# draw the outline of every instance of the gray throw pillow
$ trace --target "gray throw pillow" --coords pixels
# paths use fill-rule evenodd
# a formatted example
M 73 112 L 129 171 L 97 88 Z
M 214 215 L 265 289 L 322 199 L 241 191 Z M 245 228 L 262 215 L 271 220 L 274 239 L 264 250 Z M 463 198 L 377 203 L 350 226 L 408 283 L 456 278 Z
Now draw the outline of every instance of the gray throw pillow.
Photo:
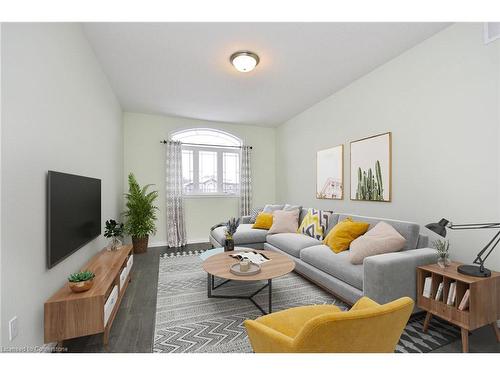
M 284 206 L 285 205 L 274 205 L 268 204 L 264 206 L 263 212 L 270 213 L 271 213 L 277 210 L 283 210 Z
M 250 212 L 250 224 L 255 224 L 256 220 L 256 216 L 257 217 L 259 213 L 263 211 L 264 207 L 259 207 L 257 208 L 252 208 Z
M 285 205 L 283 209 L 284 211 L 288 211 L 299 210 L 299 214 L 302 209 L 302 206 L 298 205 L 294 205 L 286 204 Z

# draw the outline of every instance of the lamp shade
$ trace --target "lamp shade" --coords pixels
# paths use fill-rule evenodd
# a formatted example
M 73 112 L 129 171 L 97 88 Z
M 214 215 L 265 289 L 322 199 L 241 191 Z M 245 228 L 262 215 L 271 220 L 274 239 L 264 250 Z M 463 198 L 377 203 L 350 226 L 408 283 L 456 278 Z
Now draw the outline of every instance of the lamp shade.
M 445 238 L 447 233 L 446 229 L 446 225 L 447 226 L 449 222 L 448 220 L 443 218 L 437 223 L 431 223 L 426 225 L 425 227 L 437 234 Z

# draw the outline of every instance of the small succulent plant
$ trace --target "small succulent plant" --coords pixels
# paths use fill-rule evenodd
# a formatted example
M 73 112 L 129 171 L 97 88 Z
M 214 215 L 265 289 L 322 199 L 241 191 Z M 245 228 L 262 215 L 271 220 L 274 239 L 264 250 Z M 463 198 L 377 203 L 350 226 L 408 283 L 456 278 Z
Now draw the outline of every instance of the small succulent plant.
M 230 219 L 229 220 L 226 224 L 225 223 L 226 229 L 225 234 L 227 239 L 232 239 L 233 236 L 236 232 L 240 222 L 240 218 L 236 219 L 234 217 Z
M 73 283 L 80 282 L 91 280 L 95 277 L 95 274 L 93 272 L 86 270 L 88 271 L 84 271 L 71 274 L 68 278 L 69 282 L 75 282 Z
M 441 240 L 439 239 L 432 242 L 433 247 L 436 249 L 440 258 L 444 258 L 448 256 L 449 254 L 449 245 L 450 247 L 449 241 L 445 240 Z

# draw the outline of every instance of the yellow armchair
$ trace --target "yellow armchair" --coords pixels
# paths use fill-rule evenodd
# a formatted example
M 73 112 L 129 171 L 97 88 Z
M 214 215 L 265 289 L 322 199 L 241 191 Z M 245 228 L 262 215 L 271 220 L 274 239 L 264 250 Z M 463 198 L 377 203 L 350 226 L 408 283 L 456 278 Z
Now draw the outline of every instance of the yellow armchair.
M 395 348 L 412 312 L 414 304 L 412 298 L 404 297 L 389 303 L 381 305 L 366 297 L 362 297 L 349 311 L 343 312 L 338 307 L 331 305 L 314 305 L 293 308 L 260 317 L 255 320 L 248 320 L 244 322 L 254 352 L 259 353 L 341 352 L 355 353 L 394 352 Z

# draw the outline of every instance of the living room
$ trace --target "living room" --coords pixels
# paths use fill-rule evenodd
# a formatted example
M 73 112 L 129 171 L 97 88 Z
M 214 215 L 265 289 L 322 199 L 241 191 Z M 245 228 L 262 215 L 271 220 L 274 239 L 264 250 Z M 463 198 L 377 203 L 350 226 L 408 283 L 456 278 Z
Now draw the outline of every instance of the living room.
M 500 353 L 500 283 L 499 218 L 500 196 L 500 23 L 451 17 L 407 19 L 316 22 L 267 22 L 255 16 L 252 22 L 138 22 L 103 18 L 90 22 L 69 22 L 73 18 L 61 15 L 57 22 L 18 22 L 1 18 L 1 144 L 0 351 L 5 355 L 18 352 L 138 353 L 175 354 L 216 353 L 218 358 L 253 358 L 250 353 L 359 353 L 422 353 Z

